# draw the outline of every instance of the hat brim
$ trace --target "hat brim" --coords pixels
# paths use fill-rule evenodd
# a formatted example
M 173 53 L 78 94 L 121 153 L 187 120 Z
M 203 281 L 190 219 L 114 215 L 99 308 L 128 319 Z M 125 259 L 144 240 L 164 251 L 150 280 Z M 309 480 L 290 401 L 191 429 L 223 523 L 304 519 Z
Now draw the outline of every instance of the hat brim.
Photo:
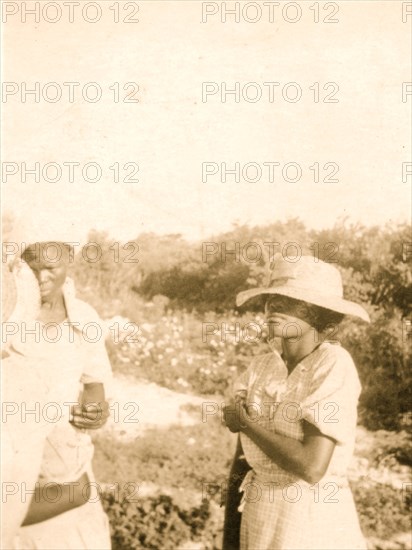
M 2 272 L 1 289 L 2 287 L 1 299 L 2 323 L 8 321 L 12 314 L 16 306 L 17 300 L 17 287 L 15 279 L 12 273 L 5 264 L 2 264 Z
M 357 303 L 338 297 L 318 294 L 305 289 L 292 288 L 288 286 L 277 286 L 279 287 L 260 288 L 256 288 L 240 292 L 237 296 L 236 301 L 237 308 L 241 306 L 247 301 L 255 297 L 262 295 L 280 295 L 303 301 L 340 313 L 357 317 L 369 323 L 370 323 L 370 318 L 366 310 Z

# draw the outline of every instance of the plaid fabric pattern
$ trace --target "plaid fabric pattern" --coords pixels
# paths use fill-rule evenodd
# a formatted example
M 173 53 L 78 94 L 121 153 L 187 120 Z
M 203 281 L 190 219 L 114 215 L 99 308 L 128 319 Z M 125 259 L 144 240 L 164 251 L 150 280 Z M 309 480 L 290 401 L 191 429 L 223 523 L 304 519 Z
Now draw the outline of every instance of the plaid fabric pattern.
M 241 434 L 242 445 L 247 460 L 253 469 L 248 475 L 243 484 L 244 495 L 241 534 L 241 550 L 263 550 L 362 549 L 366 548 L 359 526 L 356 511 L 346 477 L 346 471 L 353 452 L 357 417 L 357 403 L 361 388 L 355 365 L 347 351 L 337 344 L 324 341 L 317 349 L 298 364 L 290 375 L 280 355 L 276 352 L 256 358 L 245 373 L 236 382 L 235 391 L 246 390 L 250 413 L 258 423 L 268 430 L 301 441 L 303 437 L 302 420 L 310 422 L 326 435 L 334 438 L 337 442 L 327 471 L 320 483 L 312 486 L 280 467 L 244 434 Z
M 320 481 L 319 488 L 311 488 L 300 483 L 277 485 L 251 471 L 245 479 L 243 486 L 244 492 L 244 506 L 241 525 L 240 550 L 366 550 L 367 546 L 361 532 L 351 491 L 348 487 L 329 486 Z

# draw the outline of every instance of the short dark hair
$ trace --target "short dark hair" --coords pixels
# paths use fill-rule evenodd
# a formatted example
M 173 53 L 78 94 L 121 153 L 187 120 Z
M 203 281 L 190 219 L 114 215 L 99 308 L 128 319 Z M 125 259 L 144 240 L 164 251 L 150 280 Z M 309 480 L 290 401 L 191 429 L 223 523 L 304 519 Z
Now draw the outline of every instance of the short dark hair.
M 23 260 L 29 263 L 38 263 L 42 260 L 40 258 L 47 259 L 47 253 L 44 257 L 44 251 L 51 245 L 61 247 L 62 250 L 67 252 L 72 256 L 74 249 L 70 244 L 58 241 L 45 241 L 43 242 L 39 242 L 33 243 L 27 246 L 23 252 L 21 256 Z
M 335 326 L 341 323 L 344 317 L 344 314 L 322 307 L 300 300 L 280 295 L 266 295 L 266 302 L 270 300 L 272 309 L 274 306 L 277 312 L 291 315 L 305 321 L 313 327 L 319 332 L 325 331 L 328 327 Z

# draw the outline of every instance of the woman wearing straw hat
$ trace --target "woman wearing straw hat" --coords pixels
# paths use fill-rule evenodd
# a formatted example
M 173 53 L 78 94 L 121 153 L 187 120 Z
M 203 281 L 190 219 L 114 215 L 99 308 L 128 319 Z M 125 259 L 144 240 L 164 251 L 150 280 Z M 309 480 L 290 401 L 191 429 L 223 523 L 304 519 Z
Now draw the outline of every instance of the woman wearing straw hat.
M 41 302 L 36 320 L 22 328 L 22 333 L 12 334 L 9 346 L 11 360 L 23 357 L 30 363 L 43 383 L 52 393 L 55 407 L 49 408 L 45 414 L 53 427 L 46 439 L 39 476 L 40 488 L 57 484 L 66 487 L 80 482 L 82 494 L 87 498 L 57 515 L 50 513 L 50 502 L 53 508 L 53 496 L 49 501 L 49 509 L 42 507 L 31 507 L 14 542 L 14 549 L 36 549 L 105 550 L 111 548 L 109 522 L 96 492 L 91 463 L 94 450 L 88 430 L 100 428 L 108 418 L 108 405 L 105 399 L 105 389 L 110 382 L 111 369 L 104 343 L 104 331 L 100 320 L 94 309 L 76 297 L 73 282 L 67 276 L 68 266 L 74 254 L 65 237 L 58 241 L 41 239 L 35 241 L 27 239 L 31 244 L 24 249 L 20 263 L 29 267 L 36 277 L 40 288 Z M 62 498 L 57 495 L 56 503 Z
M 245 550 L 362 550 L 367 547 L 361 532 L 353 499 L 346 475 L 346 471 L 353 452 L 357 417 L 357 403 L 361 388 L 356 369 L 350 354 L 336 342 L 327 339 L 331 326 L 334 331 L 345 315 L 351 315 L 369 322 L 369 314 L 359 305 L 344 299 L 340 272 L 331 265 L 305 255 L 294 264 L 277 254 L 273 260 L 268 287 L 246 290 L 237 296 L 238 307 L 257 295 L 265 297 L 265 311 L 270 337 L 280 339 L 282 352 L 275 351 L 256 358 L 235 385 L 235 401 L 224 410 L 225 423 L 231 431 L 241 433 L 231 472 L 226 514 L 224 542 L 225 550 L 237 548 L 235 496 L 232 489 L 237 486 L 243 494 L 241 506 L 240 549 Z

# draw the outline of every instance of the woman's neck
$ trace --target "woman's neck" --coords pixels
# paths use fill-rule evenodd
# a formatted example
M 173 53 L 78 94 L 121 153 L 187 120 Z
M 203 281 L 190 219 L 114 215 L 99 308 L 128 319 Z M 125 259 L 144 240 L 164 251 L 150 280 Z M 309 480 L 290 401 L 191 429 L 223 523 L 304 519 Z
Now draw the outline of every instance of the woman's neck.
M 65 304 L 64 297 L 62 292 L 56 292 L 58 293 L 42 298 L 41 305 L 40 313 L 37 319 L 44 322 L 60 322 L 64 320 L 67 316 Z
M 300 336 L 297 340 L 282 338 L 282 345 L 283 357 L 289 372 L 290 373 L 302 359 L 314 351 L 323 341 L 324 337 L 314 330 L 311 330 Z
M 51 311 L 54 310 L 58 310 L 64 307 L 64 301 L 63 294 L 60 292 L 44 297 L 42 297 L 41 302 L 41 307 L 42 309 Z

